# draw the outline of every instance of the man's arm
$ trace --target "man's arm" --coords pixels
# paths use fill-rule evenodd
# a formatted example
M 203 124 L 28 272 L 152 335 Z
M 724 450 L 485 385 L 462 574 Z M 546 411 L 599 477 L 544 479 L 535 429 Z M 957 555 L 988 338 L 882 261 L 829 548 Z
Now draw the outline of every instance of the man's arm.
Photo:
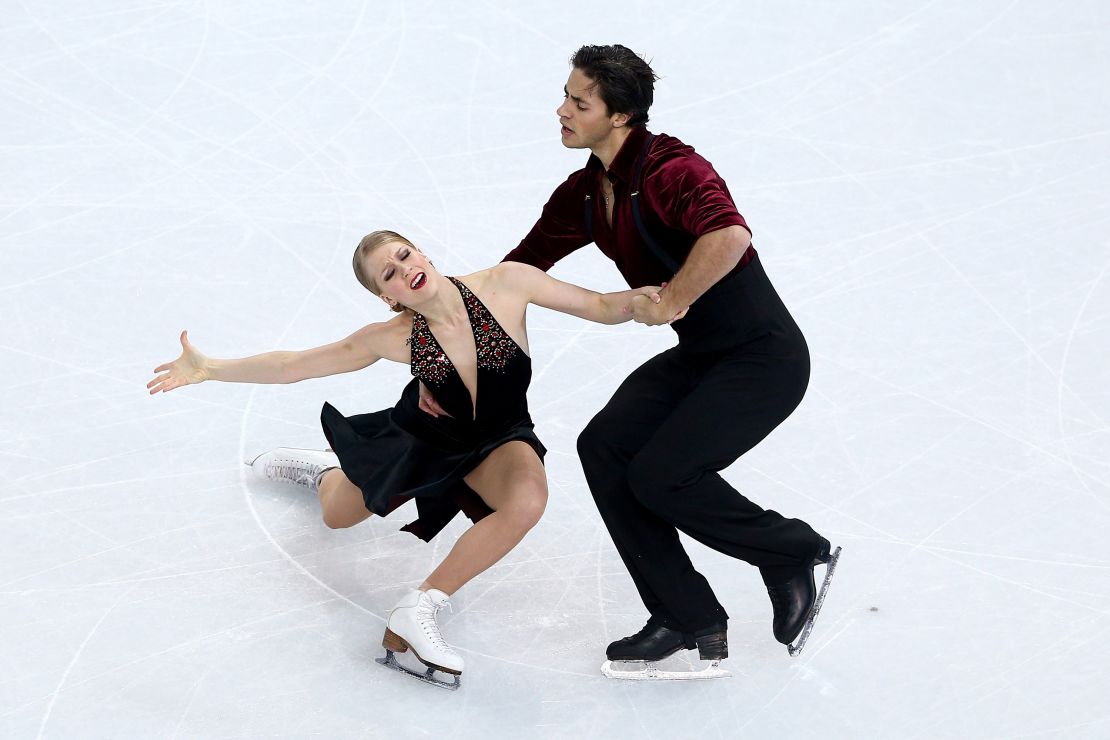
M 590 242 L 590 236 L 586 234 L 584 221 L 585 195 L 583 174 L 581 170 L 570 175 L 553 193 L 543 208 L 540 218 L 516 248 L 510 251 L 501 261 L 518 262 L 534 266 L 546 272 L 560 259 Z
M 670 322 L 679 312 L 688 307 L 736 266 L 751 243 L 750 234 L 744 226 L 734 225 L 704 234 L 696 240 L 684 264 L 660 294 L 662 299 L 658 304 L 638 297 L 633 301 L 634 319 L 641 323 L 656 325 Z
M 658 324 L 676 320 L 677 312 L 690 306 L 711 287 L 737 266 L 751 243 L 751 234 L 743 217 L 738 211 L 725 183 L 708 161 L 677 140 L 668 142 L 669 149 L 652 169 L 645 171 L 642 192 L 647 209 L 670 228 L 682 230 L 697 237 L 682 266 L 662 292 L 662 302 L 651 305 L 638 298 L 634 303 L 635 319 L 643 323 Z

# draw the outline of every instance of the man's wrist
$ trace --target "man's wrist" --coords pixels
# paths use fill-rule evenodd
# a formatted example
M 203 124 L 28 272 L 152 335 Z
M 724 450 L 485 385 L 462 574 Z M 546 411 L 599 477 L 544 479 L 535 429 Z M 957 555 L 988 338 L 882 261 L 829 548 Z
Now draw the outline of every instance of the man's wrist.
M 664 320 L 668 320 L 679 311 L 674 307 L 672 299 L 666 289 L 660 294 L 661 300 L 656 306 L 659 315 L 663 316 Z

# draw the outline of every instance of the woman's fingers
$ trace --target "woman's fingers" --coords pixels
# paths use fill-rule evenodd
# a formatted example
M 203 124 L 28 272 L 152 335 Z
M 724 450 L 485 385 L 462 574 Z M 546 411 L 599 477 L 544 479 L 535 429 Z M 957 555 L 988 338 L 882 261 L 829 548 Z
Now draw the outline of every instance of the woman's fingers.
M 442 416 L 453 417 L 444 410 L 435 399 L 430 390 L 421 382 L 418 387 L 419 389 L 419 395 L 418 408 L 428 414 L 435 418 Z
M 451 417 L 438 403 L 432 396 L 427 399 L 427 404 L 431 414 L 435 417 L 444 416 Z
M 150 381 L 146 387 L 151 390 L 152 395 L 157 392 L 167 390 L 169 386 L 175 387 L 178 384 L 171 374 L 168 373 L 157 377 Z

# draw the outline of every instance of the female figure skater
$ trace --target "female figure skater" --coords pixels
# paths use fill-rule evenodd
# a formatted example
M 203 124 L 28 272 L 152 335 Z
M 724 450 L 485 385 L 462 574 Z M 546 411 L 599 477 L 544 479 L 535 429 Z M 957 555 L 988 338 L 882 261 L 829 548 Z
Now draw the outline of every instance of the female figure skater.
M 320 419 L 331 449 L 326 452 L 280 448 L 259 456 L 249 464 L 259 476 L 301 484 L 318 493 L 325 525 L 334 528 L 350 527 L 375 514 L 383 517 L 410 499 L 415 499 L 419 517 L 403 529 L 429 541 L 461 510 L 474 522 L 419 588 L 405 595 L 389 615 L 383 643 L 388 653 L 380 662 L 449 689 L 458 687 L 464 659 L 443 640 L 435 616 L 454 592 L 506 555 L 538 521 L 547 503 L 547 484 L 541 461 L 546 451 L 534 432 L 525 397 L 532 373 L 525 324 L 526 307 L 531 303 L 600 323 L 615 324 L 630 320 L 632 297 L 643 295 L 658 301 L 658 288 L 648 287 L 603 295 L 558 281 L 532 266 L 509 262 L 457 278 L 441 275 L 420 249 L 394 231 L 376 231 L 363 238 L 354 253 L 353 268 L 360 283 L 400 314 L 389 321 L 369 324 L 342 340 L 300 352 L 278 351 L 227 361 L 205 357 L 181 333 L 182 355 L 158 367 L 147 386 L 153 394 L 208 380 L 259 383 L 287 383 L 359 370 L 383 358 L 410 365 L 413 377 L 393 409 L 347 417 L 325 402 Z M 419 411 L 419 381 L 430 387 L 446 414 L 435 418 Z M 411 648 L 428 670 L 422 676 L 400 666 L 392 655 Z M 453 675 L 453 684 L 433 678 L 435 669 Z

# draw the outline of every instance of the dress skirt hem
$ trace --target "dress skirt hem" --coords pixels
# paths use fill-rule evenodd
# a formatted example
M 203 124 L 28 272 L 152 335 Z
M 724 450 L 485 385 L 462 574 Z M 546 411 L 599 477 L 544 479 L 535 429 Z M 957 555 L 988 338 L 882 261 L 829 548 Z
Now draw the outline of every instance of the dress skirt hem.
M 392 409 L 346 417 L 329 403 L 324 403 L 321 413 L 321 424 L 328 442 L 339 459 L 342 471 L 362 492 L 366 508 L 373 513 L 384 517 L 409 500 L 415 499 L 419 517 L 402 529 L 428 542 L 461 511 L 475 523 L 493 511 L 463 479 L 494 450 L 509 441 L 520 440 L 529 444 L 543 462 L 546 449 L 535 434 L 530 418 L 469 442 L 438 446 L 409 432 L 395 422 Z

